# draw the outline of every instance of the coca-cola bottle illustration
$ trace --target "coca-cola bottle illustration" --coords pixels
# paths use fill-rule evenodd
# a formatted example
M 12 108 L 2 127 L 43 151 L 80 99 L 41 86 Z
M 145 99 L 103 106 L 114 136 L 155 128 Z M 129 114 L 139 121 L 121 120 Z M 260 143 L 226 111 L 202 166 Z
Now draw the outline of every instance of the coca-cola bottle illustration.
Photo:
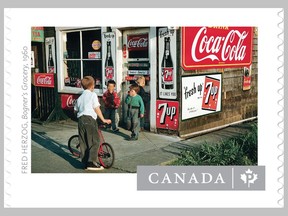
M 111 52 L 111 41 L 107 41 L 107 51 L 105 63 L 105 85 L 107 85 L 108 80 L 113 79 L 114 77 L 114 66 L 112 57 Z
M 161 66 L 162 71 L 161 72 L 161 85 L 162 89 L 172 89 L 174 88 L 173 71 L 173 63 L 170 50 L 170 37 L 165 37 L 164 53 Z
M 50 73 L 54 73 L 54 62 L 52 54 L 52 45 L 49 45 L 49 52 L 48 67 L 48 72 Z

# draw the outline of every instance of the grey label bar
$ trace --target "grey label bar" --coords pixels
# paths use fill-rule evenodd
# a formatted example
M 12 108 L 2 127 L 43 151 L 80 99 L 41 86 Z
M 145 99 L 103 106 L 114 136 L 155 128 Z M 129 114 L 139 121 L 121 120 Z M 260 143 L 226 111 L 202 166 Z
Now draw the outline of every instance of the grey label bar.
M 265 166 L 137 166 L 137 190 L 265 190 Z

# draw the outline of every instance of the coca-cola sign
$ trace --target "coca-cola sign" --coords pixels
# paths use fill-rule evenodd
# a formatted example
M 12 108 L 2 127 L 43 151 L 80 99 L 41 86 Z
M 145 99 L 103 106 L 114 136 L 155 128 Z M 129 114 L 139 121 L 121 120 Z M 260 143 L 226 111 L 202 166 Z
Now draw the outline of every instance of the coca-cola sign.
M 158 100 L 156 102 L 156 127 L 159 128 L 167 129 L 172 130 L 178 130 L 179 122 L 179 103 L 178 101 Z
M 47 87 L 54 88 L 54 74 L 48 73 L 35 73 L 34 76 L 34 85 L 40 87 Z
M 186 70 L 191 70 L 209 68 L 240 67 L 250 65 L 252 61 L 253 35 L 253 27 L 182 27 L 182 67 Z
M 141 50 L 148 50 L 148 33 L 144 34 L 130 35 L 127 36 L 127 45 L 128 51 Z
M 80 95 L 68 94 L 61 94 L 61 105 L 62 109 L 71 110 L 73 110 L 77 100 Z

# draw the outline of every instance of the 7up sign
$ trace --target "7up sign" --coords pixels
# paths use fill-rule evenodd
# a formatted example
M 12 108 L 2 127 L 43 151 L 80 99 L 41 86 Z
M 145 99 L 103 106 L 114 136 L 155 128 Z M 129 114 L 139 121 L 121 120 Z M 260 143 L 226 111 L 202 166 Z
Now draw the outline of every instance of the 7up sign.
M 205 110 L 210 110 L 215 111 L 217 110 L 218 100 L 218 95 L 222 93 L 220 92 L 219 94 L 220 85 L 220 81 L 219 79 L 207 76 L 205 77 L 204 90 L 202 102 L 202 109 Z
M 178 126 L 179 124 L 178 120 L 179 108 L 179 103 L 176 101 L 157 100 L 156 105 L 156 124 L 157 128 L 160 128 L 172 130 L 178 130 Z
M 182 95 L 181 101 L 182 101 L 181 111 L 182 115 L 182 120 L 184 120 L 209 114 L 221 111 L 222 78 L 222 74 L 214 73 L 215 74 L 200 75 L 186 76 L 182 77 L 181 89 Z

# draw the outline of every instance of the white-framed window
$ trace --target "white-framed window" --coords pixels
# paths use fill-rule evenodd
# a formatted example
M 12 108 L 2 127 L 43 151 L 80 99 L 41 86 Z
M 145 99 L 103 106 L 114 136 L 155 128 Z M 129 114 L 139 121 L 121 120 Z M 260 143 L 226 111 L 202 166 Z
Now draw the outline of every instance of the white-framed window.
M 92 28 L 56 28 L 56 32 L 58 55 L 58 91 L 65 93 L 79 93 L 83 91 L 80 83 L 81 79 L 85 76 L 92 76 L 95 80 L 95 91 L 101 94 L 102 92 L 102 39 L 101 41 L 102 36 L 103 28 L 99 27 L 94 27 Z

